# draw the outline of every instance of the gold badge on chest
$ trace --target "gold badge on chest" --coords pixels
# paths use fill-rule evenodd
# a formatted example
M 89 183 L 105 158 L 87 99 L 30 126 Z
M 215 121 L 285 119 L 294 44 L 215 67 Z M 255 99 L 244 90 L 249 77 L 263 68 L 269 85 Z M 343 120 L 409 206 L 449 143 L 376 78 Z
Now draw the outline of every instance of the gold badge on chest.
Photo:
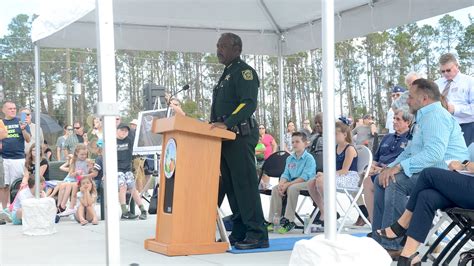
M 243 72 L 242 70 L 242 75 L 245 80 L 253 80 L 253 74 L 251 70 L 244 70 Z

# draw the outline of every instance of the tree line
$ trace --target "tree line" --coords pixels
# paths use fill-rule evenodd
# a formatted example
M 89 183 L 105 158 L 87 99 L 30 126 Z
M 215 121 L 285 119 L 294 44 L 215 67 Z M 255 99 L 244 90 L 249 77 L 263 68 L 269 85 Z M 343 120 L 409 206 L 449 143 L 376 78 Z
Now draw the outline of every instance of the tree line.
M 437 60 L 442 53 L 451 52 L 457 54 L 463 74 L 474 74 L 474 19 L 469 16 L 470 24 L 465 28 L 454 16 L 444 15 L 435 26 L 413 23 L 337 43 L 335 52 L 336 74 L 335 86 L 338 114 L 356 118 L 368 113 L 373 114 L 381 129 L 385 123 L 386 112 L 391 104 L 390 91 L 394 85 L 404 85 L 404 76 L 413 70 L 432 80 L 440 77 Z M 143 85 L 149 82 L 166 87 L 173 94 L 186 83 L 192 88 L 180 96 L 184 111 L 191 116 L 209 119 L 212 90 L 223 69 L 215 54 L 150 51 L 117 50 L 116 55 L 116 77 L 118 101 L 125 121 L 136 118 L 138 113 L 143 110 Z M 98 80 L 96 49 L 63 49 L 41 48 L 41 94 L 40 105 L 42 112 L 56 118 L 63 125 L 67 120 L 66 96 L 57 94 L 56 85 L 59 81 L 70 87 L 76 82 L 81 83 L 81 93 L 73 98 L 74 120 L 85 122 L 92 113 L 94 105 L 98 100 Z M 21 14 L 12 19 L 6 35 L 0 39 L 0 80 L 5 98 L 13 100 L 19 106 L 34 107 L 34 54 L 30 36 L 32 22 L 35 17 Z M 291 120 L 301 127 L 304 119 L 311 118 L 322 109 L 322 59 L 321 48 L 284 57 L 284 122 Z M 276 57 L 257 55 L 242 55 L 243 59 L 257 70 L 261 83 L 258 107 L 256 113 L 257 120 L 266 125 L 270 132 L 277 133 L 279 125 L 278 108 L 278 63 Z

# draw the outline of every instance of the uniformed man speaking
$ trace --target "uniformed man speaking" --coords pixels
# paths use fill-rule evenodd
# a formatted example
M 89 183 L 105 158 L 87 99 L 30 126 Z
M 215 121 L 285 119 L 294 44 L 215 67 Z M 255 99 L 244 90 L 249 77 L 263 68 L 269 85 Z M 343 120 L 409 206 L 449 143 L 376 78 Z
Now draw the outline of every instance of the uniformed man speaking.
M 240 55 L 242 51 L 242 42 L 240 37 L 232 33 L 223 33 L 217 43 L 217 56 L 220 63 L 224 64 L 225 68 L 213 92 L 213 99 L 211 109 L 211 118 L 212 126 L 236 132 L 236 139 L 232 141 L 223 141 L 221 159 L 221 173 L 224 186 L 233 214 L 233 230 L 229 237 L 230 242 L 237 249 L 245 249 L 264 248 L 269 246 L 267 230 L 264 225 L 264 220 L 258 188 L 255 161 L 255 147 L 258 141 L 258 129 L 252 115 L 256 109 L 259 81 L 255 70 L 240 59 Z

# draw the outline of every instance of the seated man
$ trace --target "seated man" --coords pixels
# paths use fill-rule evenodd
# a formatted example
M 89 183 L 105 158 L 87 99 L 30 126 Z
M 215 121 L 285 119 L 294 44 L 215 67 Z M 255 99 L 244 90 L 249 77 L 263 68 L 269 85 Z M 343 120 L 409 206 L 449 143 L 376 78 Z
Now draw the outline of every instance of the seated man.
M 294 132 L 292 135 L 292 140 L 293 152 L 287 159 L 285 169 L 280 178 L 279 184 L 273 187 L 270 207 L 269 220 L 273 221 L 275 215 L 280 218 L 282 207 L 282 199 L 286 194 L 287 198 L 287 203 L 284 215 L 279 224 L 283 226 L 277 231 L 282 234 L 286 233 L 295 227 L 294 219 L 295 217 L 295 210 L 297 206 L 297 201 L 301 190 L 306 190 L 307 182 L 315 177 L 316 164 L 313 156 L 306 151 L 307 135 L 301 132 Z M 273 224 L 268 224 L 268 230 L 273 230 Z
M 389 241 L 378 236 L 374 231 L 390 226 L 400 217 L 406 206 L 407 198 L 411 193 L 418 178 L 419 173 L 425 168 L 432 167 L 447 169 L 446 160 L 453 160 L 464 161 L 470 157 L 459 125 L 449 112 L 441 106 L 438 86 L 432 81 L 425 79 L 416 79 L 409 90 L 409 97 L 407 102 L 411 113 L 417 116 L 407 138 L 411 140 L 405 150 L 374 179 L 375 188 L 374 195 L 374 210 L 372 228 L 373 238 L 385 248 L 392 257 L 398 257 L 401 249 L 400 241 Z
M 406 111 L 400 109 L 395 112 L 393 119 L 393 126 L 395 133 L 386 134 L 380 143 L 376 153 L 374 154 L 372 166 L 370 173 L 371 178 L 364 179 L 364 198 L 370 220 L 371 222 L 373 216 L 374 186 L 373 182 L 377 174 L 379 174 L 384 168 L 395 160 L 404 150 L 407 145 L 408 141 L 407 137 L 410 125 L 413 119 L 413 115 Z

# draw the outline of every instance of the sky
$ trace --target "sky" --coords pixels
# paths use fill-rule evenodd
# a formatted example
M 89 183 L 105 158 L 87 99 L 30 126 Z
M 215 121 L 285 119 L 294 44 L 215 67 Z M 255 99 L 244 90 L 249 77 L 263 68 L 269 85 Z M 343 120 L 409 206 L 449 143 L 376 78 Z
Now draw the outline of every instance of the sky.
M 62 1 L 60 0 L 0 0 L 0 37 L 2 37 L 7 33 L 8 25 L 13 17 L 21 13 L 31 15 L 35 13 L 38 14 L 41 12 L 41 9 L 52 5 L 57 1 Z M 474 15 L 474 7 L 469 7 L 471 8 L 466 8 L 450 13 L 452 15 L 457 19 L 465 26 L 469 24 L 468 14 Z M 437 16 L 432 18 L 420 21 L 420 24 L 428 24 L 435 25 L 441 16 Z

